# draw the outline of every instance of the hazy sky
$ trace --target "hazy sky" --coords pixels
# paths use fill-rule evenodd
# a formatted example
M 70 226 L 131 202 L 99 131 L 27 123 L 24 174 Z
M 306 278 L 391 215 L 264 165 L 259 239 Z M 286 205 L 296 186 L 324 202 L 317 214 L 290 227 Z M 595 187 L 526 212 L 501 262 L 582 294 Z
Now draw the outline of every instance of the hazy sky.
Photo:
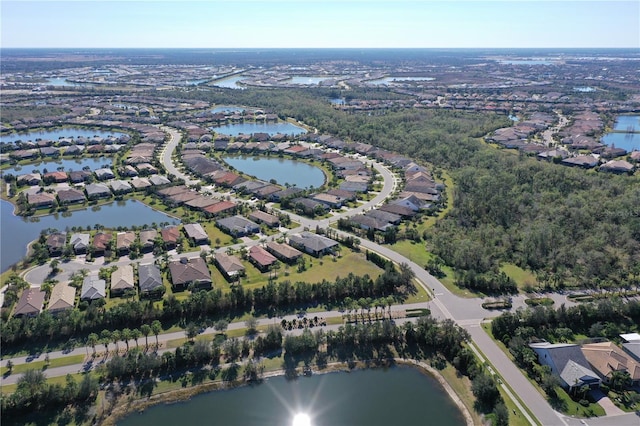
M 257 47 L 489 47 L 625 47 L 640 48 L 640 1 L 528 1 L 512 0 L 476 1 L 338 0 L 313 1 L 297 0 L 118 1 L 10 1 L 0 0 L 1 47 L 195 47 L 218 48 Z

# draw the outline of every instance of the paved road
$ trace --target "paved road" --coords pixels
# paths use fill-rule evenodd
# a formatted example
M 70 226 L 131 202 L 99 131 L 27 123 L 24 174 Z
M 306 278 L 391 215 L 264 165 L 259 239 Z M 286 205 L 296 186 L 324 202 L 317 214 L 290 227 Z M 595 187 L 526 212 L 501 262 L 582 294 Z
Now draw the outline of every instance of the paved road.
M 481 307 L 482 299 L 462 298 L 453 294 L 441 283 L 418 265 L 389 248 L 367 240 L 361 240 L 361 247 L 374 251 L 400 264 L 406 263 L 415 274 L 417 280 L 433 297 L 433 301 L 412 305 L 410 307 L 428 307 L 436 318 L 449 318 L 468 331 L 475 345 L 490 361 L 499 375 L 506 381 L 539 421 L 544 425 L 575 425 L 574 421 L 597 426 L 608 424 L 625 425 L 627 421 L 635 421 L 634 425 L 640 425 L 640 418 L 633 414 L 585 421 L 568 418 L 554 411 L 538 391 L 533 387 L 522 373 L 506 356 L 497 345 L 480 327 L 482 320 L 499 315 L 501 311 L 487 311 Z M 358 213 L 371 208 L 384 201 L 396 188 L 397 180 L 390 170 L 378 163 L 373 164 L 384 179 L 383 189 L 374 199 L 354 209 L 338 212 L 330 218 L 317 221 L 289 213 L 293 220 L 301 224 L 300 228 L 289 231 L 294 233 L 305 227 L 313 230 L 317 226 L 325 228 L 341 217 Z M 198 183 L 173 166 L 171 156 L 182 135 L 175 129 L 162 127 L 170 135 L 170 139 L 161 152 L 161 159 L 167 171 L 184 180 L 188 184 Z M 66 372 L 76 372 L 83 367 L 77 365 L 50 370 L 48 374 L 67 374 Z M 159 338 L 160 343 L 184 337 L 184 332 L 163 334 Z M 524 306 L 524 296 L 513 297 L 514 308 Z M 558 303 L 571 304 L 563 295 L 553 295 L 554 300 Z M 326 312 L 312 314 L 324 317 L 339 316 L 341 312 Z M 277 323 L 281 320 L 273 318 L 260 320 L 260 324 Z M 78 348 L 72 353 L 87 353 L 91 349 Z M 229 326 L 230 330 L 245 327 L 237 323 Z M 410 306 L 394 306 L 391 310 L 403 310 Z M 69 355 L 60 353 L 51 353 L 50 358 Z M 40 273 L 32 272 L 26 276 L 35 279 Z M 14 360 L 14 365 L 27 361 L 19 358 Z M 3 382 L 8 384 L 16 378 L 10 376 Z M 213 329 L 207 329 L 204 333 L 215 333 Z M 6 365 L 5 359 L 0 365 Z M 329 325 L 328 329 L 337 327 Z

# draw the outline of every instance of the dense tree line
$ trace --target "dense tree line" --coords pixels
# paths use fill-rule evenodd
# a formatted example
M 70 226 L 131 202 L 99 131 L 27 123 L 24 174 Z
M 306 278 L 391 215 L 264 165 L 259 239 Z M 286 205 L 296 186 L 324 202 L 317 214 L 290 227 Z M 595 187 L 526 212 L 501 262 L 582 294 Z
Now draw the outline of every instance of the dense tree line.
M 555 391 L 560 382 L 548 366 L 540 365 L 537 361 L 537 354 L 527 345 L 532 341 L 543 339 L 552 342 L 568 342 L 574 340 L 577 333 L 595 338 L 602 337 L 617 341 L 620 334 L 639 330 L 640 318 L 640 303 L 636 300 L 624 301 L 618 298 L 611 298 L 588 304 L 583 304 L 568 308 L 563 305 L 558 309 L 540 306 L 514 312 L 507 312 L 492 321 L 492 331 L 495 337 L 504 343 L 514 358 L 516 364 L 535 380 L 549 397 L 551 403 L 561 408 L 562 402 Z M 573 397 L 588 405 L 586 398 L 589 388 L 575 389 Z M 623 378 L 616 378 L 613 384 L 624 386 Z
M 15 392 L 8 394 L 1 394 L 1 410 L 3 422 L 10 424 L 14 422 L 18 423 L 23 420 L 25 415 L 54 409 L 61 410 L 68 406 L 83 408 L 90 406 L 96 399 L 98 392 L 98 381 L 89 374 L 84 375 L 79 383 L 71 375 L 67 375 L 64 385 L 57 383 L 47 383 L 45 374 L 41 371 L 35 369 L 26 371 L 18 380 Z
M 271 281 L 263 287 L 245 290 L 241 285 L 234 286 L 229 293 L 219 289 L 192 292 L 185 300 L 178 300 L 173 294 L 163 301 L 161 308 L 149 300 L 130 300 L 107 309 L 93 302 L 85 311 L 73 310 L 53 315 L 46 311 L 35 317 L 14 317 L 0 324 L 0 340 L 6 354 L 18 345 L 28 342 L 47 342 L 54 338 L 65 340 L 71 337 L 80 337 L 103 330 L 118 330 L 150 324 L 155 320 L 160 320 L 165 324 L 185 324 L 195 321 L 203 323 L 212 322 L 216 318 L 231 318 L 249 312 L 272 315 L 290 312 L 306 307 L 324 305 L 329 308 L 343 306 L 345 299 L 371 298 L 376 299 L 392 296 L 401 301 L 415 290 L 412 271 L 406 267 L 396 268 L 389 264 L 384 272 L 375 280 L 367 276 L 348 275 L 331 282 L 326 280 L 316 283 L 282 281 L 278 282 Z
M 267 108 L 281 115 L 294 117 L 327 133 L 349 140 L 367 143 L 404 154 L 448 170 L 455 183 L 453 210 L 427 234 L 427 247 L 456 271 L 472 272 L 478 283 L 486 282 L 491 292 L 500 263 L 509 262 L 535 272 L 542 286 L 557 287 L 567 284 L 594 287 L 621 287 L 640 284 L 640 187 L 637 177 L 605 174 L 538 161 L 530 157 L 496 150 L 477 139 L 497 128 L 509 126 L 507 117 L 493 113 L 438 110 L 390 109 L 381 114 L 347 114 L 331 108 L 327 90 L 313 91 L 289 90 L 249 90 L 239 93 L 221 90 L 196 95 L 212 102 L 223 104 L 230 102 Z M 460 285 L 470 287 L 466 274 L 459 274 L 456 279 Z M 376 89 L 375 95 L 384 97 L 385 92 Z M 367 96 L 365 88 L 358 96 Z M 194 96 L 188 93 L 175 96 Z
M 592 337 L 605 337 L 611 339 L 618 339 L 620 334 L 637 330 L 640 323 L 640 302 L 633 300 L 625 301 L 617 297 L 613 297 L 588 304 L 582 304 L 568 308 L 563 305 L 559 308 L 541 306 L 504 313 L 492 321 L 492 331 L 494 336 L 508 345 L 511 339 L 519 336 L 526 342 L 534 338 L 543 339 L 553 342 L 573 340 L 573 334 L 582 334 Z

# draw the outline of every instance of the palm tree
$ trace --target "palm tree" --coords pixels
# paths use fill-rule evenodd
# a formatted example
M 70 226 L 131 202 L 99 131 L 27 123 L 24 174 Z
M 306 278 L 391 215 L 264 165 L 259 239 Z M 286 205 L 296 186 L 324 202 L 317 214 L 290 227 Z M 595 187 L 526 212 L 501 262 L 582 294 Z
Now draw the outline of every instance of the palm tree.
M 131 330 L 131 336 L 135 341 L 137 349 L 139 347 L 138 342 L 138 340 L 141 336 L 141 332 L 139 329 L 135 328 Z
M 105 329 L 104 331 L 103 329 L 100 335 L 101 340 L 105 347 L 105 353 L 108 354 L 108 347 L 109 343 L 111 340 L 111 333 L 110 331 Z
M 121 332 L 118 330 L 114 330 L 111 334 L 111 339 L 114 344 L 115 344 L 116 348 L 116 353 L 119 353 L 119 347 L 118 342 L 120 341 L 121 337 Z
M 148 350 L 148 336 L 151 332 L 151 327 L 147 324 L 143 324 L 141 327 L 141 332 L 145 337 L 145 346 Z
M 127 350 L 127 353 L 129 350 L 129 341 L 131 338 L 132 334 L 130 329 L 128 328 L 124 328 L 121 333 L 121 336 L 122 338 L 125 342 Z
M 158 346 L 158 336 L 159 334 L 162 330 L 162 326 L 159 320 L 154 320 L 151 325 L 151 328 L 156 338 L 156 349 Z
M 93 353 L 94 357 L 96 353 L 96 349 L 95 347 L 97 343 L 99 340 L 99 336 L 95 333 L 90 333 L 87 338 L 87 344 L 91 346 L 93 350 Z

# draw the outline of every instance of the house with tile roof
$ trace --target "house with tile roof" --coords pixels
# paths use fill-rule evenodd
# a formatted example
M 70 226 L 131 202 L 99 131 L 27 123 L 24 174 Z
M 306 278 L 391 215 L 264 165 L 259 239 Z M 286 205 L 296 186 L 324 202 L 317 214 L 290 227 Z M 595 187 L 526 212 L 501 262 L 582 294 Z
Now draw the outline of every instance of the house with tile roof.
M 47 310 L 53 314 L 74 308 L 75 304 L 76 289 L 65 282 L 59 282 L 52 289 L 48 305 Z
M 249 250 L 249 258 L 250 262 L 254 264 L 259 270 L 263 272 L 267 271 L 277 262 L 277 258 L 262 247 L 258 246 L 252 246 Z
M 220 252 L 214 254 L 214 262 L 220 271 L 225 277 L 229 281 L 237 280 L 239 276 L 244 276 L 246 270 L 240 259 L 235 256 L 227 254 Z
M 581 349 L 585 357 L 593 369 L 600 377 L 604 383 L 610 383 L 613 373 L 618 372 L 624 372 L 628 373 L 632 381 L 631 386 L 640 385 L 640 363 L 634 359 L 623 350 L 612 342 L 601 342 L 582 345 Z
M 22 293 L 16 305 L 13 315 L 15 317 L 28 316 L 30 317 L 38 315 L 42 310 L 44 303 L 46 293 L 38 288 L 26 288 Z
M 110 290 L 110 296 L 118 296 L 124 294 L 125 291 L 135 289 L 134 275 L 133 266 L 130 264 L 120 265 L 111 275 Z
M 333 253 L 339 244 L 335 241 L 324 236 L 305 231 L 298 234 L 293 234 L 289 236 L 289 245 L 302 251 L 317 257 L 327 254 Z
M 188 258 L 184 257 L 178 260 L 172 261 L 168 264 L 171 277 L 172 287 L 175 289 L 185 289 L 192 285 L 198 288 L 211 288 L 212 284 L 211 274 L 208 268 L 205 260 L 199 257 Z

